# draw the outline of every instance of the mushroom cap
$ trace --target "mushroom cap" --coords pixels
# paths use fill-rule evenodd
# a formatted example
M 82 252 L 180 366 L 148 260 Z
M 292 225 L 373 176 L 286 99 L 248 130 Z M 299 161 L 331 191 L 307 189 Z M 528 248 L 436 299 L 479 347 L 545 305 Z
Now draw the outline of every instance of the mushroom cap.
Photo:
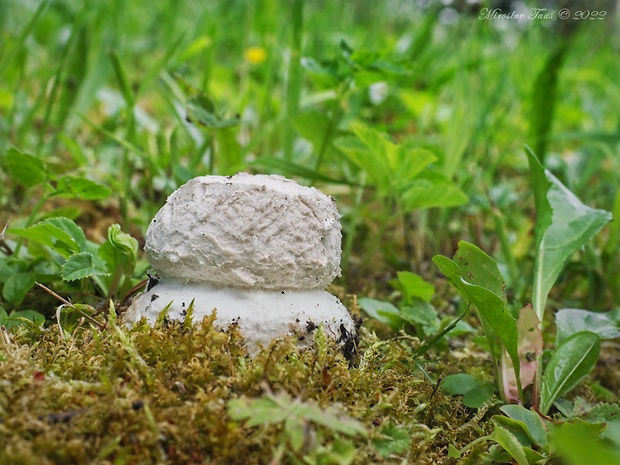
M 230 287 L 274 289 L 323 289 L 340 273 L 341 243 L 340 216 L 332 198 L 314 188 L 302 186 L 281 176 L 240 173 L 232 177 L 208 176 L 194 178 L 175 191 L 156 215 L 147 231 L 145 250 L 152 266 L 163 276 L 190 282 L 212 283 Z
M 135 297 L 124 318 L 130 322 L 136 322 L 144 317 L 151 325 L 155 322 L 162 311 L 167 308 L 167 317 L 172 320 L 184 321 L 190 305 L 194 301 L 193 316 L 194 321 L 199 321 L 216 310 L 215 327 L 224 328 L 230 324 L 238 325 L 244 337 L 249 352 L 255 354 L 261 345 L 266 348 L 274 338 L 294 335 L 298 335 L 300 345 L 305 345 L 312 341 L 314 331 L 321 323 L 326 334 L 337 340 L 346 340 L 357 335 L 357 327 L 345 306 L 334 296 L 323 290 L 274 290 L 227 288 L 204 283 L 187 283 L 163 278 L 159 283 L 146 292 Z

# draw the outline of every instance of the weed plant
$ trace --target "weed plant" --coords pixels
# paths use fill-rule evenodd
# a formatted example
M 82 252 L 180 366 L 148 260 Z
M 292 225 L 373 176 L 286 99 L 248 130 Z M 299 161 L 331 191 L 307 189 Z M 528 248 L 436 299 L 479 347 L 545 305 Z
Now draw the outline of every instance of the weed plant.
M 2 463 L 446 463 L 554 462 L 583 463 L 579 450 L 600 451 L 597 464 L 617 464 L 620 444 L 618 428 L 617 309 L 620 296 L 620 222 L 614 220 L 562 258 L 550 277 L 558 280 L 541 291 L 540 230 L 541 195 L 547 174 L 531 180 L 522 146 L 529 145 L 550 175 L 588 207 L 620 216 L 618 15 L 611 2 L 599 2 L 606 14 L 588 20 L 481 20 L 482 7 L 466 2 L 245 0 L 204 2 L 157 0 L 147 2 L 52 0 L 0 1 L 0 327 L 0 422 Z M 146 226 L 171 192 L 193 176 L 241 171 L 287 175 L 333 195 L 343 216 L 343 275 L 335 288 L 359 295 L 366 319 L 358 367 L 350 367 L 332 346 L 320 345 L 300 353 L 289 340 L 277 342 L 253 360 L 246 358 L 237 332 L 217 333 L 207 321 L 193 329 L 181 324 L 127 328 L 109 317 L 111 305 L 121 313 L 145 283 L 148 264 L 141 252 Z M 431 259 L 435 256 L 453 257 L 460 240 L 477 249 L 505 285 L 493 289 L 512 319 L 533 301 L 546 352 L 539 353 L 539 367 L 548 367 L 554 351 L 577 333 L 596 334 L 600 357 L 580 366 L 593 370 L 573 391 L 546 398 L 544 416 L 519 406 L 501 405 L 493 386 L 502 347 L 508 345 L 517 367 L 516 348 L 499 326 L 482 334 L 468 310 L 474 300 L 450 287 Z M 499 330 L 501 345 L 488 346 Z

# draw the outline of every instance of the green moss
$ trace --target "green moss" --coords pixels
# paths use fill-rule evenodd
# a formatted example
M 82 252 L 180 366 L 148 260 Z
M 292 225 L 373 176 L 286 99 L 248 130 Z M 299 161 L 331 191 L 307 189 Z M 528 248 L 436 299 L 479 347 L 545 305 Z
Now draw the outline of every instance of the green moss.
M 0 346 L 0 463 L 22 464 L 89 463 L 267 464 L 282 441 L 282 423 L 248 426 L 246 421 L 235 421 L 228 415 L 228 402 L 239 397 L 258 398 L 270 392 L 281 393 L 319 407 L 333 409 L 365 426 L 369 434 L 347 437 L 326 426 L 308 422 L 301 450 L 285 447 L 280 463 L 321 463 L 347 463 L 344 458 L 352 445 L 352 463 L 400 463 L 405 458 L 416 463 L 443 463 L 449 443 L 465 444 L 481 432 L 458 428 L 469 420 L 471 412 L 461 407 L 458 399 L 447 398 L 417 371 L 410 355 L 414 341 L 404 339 L 382 342 L 366 332 L 362 334 L 359 366 L 352 368 L 329 338 L 320 338 L 312 349 L 300 350 L 293 340 L 277 340 L 252 359 L 245 354 L 242 337 L 234 326 L 224 333 L 213 328 L 212 317 L 193 327 L 168 323 L 152 328 L 141 322 L 129 330 L 110 321 L 106 331 L 87 327 L 64 339 L 55 325 L 37 334 L 18 332 L 10 343 Z M 394 430 L 401 437 L 404 430 L 411 439 L 407 447 L 385 446 Z

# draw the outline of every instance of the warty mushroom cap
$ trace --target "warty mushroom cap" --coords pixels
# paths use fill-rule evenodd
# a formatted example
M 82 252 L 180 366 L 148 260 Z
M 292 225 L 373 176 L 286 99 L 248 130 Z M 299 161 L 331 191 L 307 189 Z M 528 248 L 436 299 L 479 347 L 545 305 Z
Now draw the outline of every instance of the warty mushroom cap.
M 240 173 L 232 177 L 208 176 L 194 178 L 175 191 L 156 215 L 147 231 L 145 250 L 151 264 L 161 275 L 187 282 L 209 283 L 240 288 L 284 289 L 324 289 L 340 273 L 341 243 L 340 216 L 332 198 L 311 187 L 305 187 L 281 176 Z

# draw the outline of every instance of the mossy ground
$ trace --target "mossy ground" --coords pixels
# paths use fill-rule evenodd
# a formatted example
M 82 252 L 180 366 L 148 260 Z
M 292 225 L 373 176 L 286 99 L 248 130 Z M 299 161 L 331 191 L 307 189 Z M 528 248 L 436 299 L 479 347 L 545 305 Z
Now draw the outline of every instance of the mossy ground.
M 405 337 L 381 342 L 372 332 L 362 329 L 358 366 L 351 366 L 334 343 L 318 344 L 302 351 L 293 340 L 278 340 L 251 359 L 245 352 L 242 337 L 234 326 L 224 333 L 214 328 L 211 317 L 196 325 L 165 323 L 152 328 L 140 323 L 130 329 L 112 320 L 104 330 L 84 327 L 64 337 L 55 324 L 43 330 L 25 330 L 12 335 L 0 347 L 0 463 L 7 464 L 126 464 L 151 463 L 190 464 L 269 464 L 282 437 L 282 424 L 247 426 L 246 422 L 232 420 L 227 407 L 232 398 L 259 398 L 269 392 L 284 392 L 300 401 L 315 403 L 324 408 L 331 406 L 367 427 L 368 434 L 347 438 L 356 450 L 351 463 L 446 463 L 448 443 L 462 446 L 486 432 L 481 413 L 462 407 L 459 399 L 447 397 L 417 369 L 411 354 L 417 340 Z M 316 452 L 330 450 L 340 435 L 327 427 L 307 423 L 303 446 L 299 452 L 287 447 L 280 463 L 338 463 Z M 389 424 L 406 430 L 411 443 L 398 454 L 380 453 L 376 446 Z M 458 370 L 464 359 L 443 353 L 441 366 L 427 365 L 427 369 L 444 375 Z

